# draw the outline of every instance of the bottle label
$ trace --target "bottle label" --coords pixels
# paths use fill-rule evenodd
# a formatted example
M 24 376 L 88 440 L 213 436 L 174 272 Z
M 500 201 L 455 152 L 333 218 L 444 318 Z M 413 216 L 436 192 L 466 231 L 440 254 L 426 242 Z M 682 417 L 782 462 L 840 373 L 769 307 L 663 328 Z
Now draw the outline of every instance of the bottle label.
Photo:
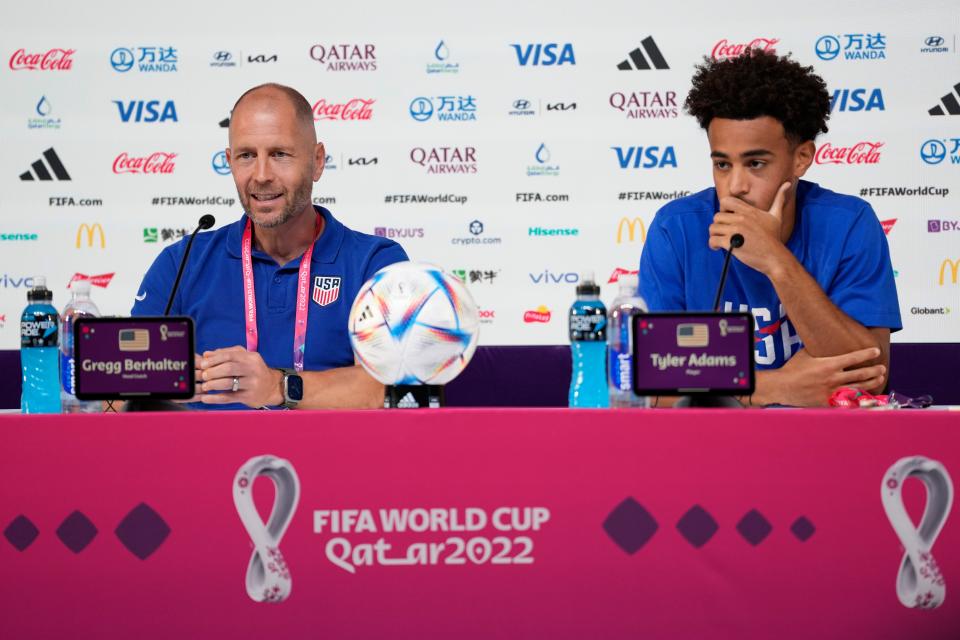
M 56 316 L 39 314 L 32 316 L 25 316 L 21 321 L 20 331 L 21 337 L 21 348 L 28 347 L 58 347 L 58 333 L 57 320 Z
M 570 339 L 572 342 L 579 341 L 595 341 L 606 342 L 606 329 L 607 321 L 605 312 L 602 308 L 586 310 L 589 315 L 583 315 L 575 313 L 571 313 L 569 317 L 569 327 Z
M 76 395 L 75 384 L 75 361 L 73 357 L 67 355 L 60 353 L 61 364 L 60 368 L 62 388 L 71 395 Z

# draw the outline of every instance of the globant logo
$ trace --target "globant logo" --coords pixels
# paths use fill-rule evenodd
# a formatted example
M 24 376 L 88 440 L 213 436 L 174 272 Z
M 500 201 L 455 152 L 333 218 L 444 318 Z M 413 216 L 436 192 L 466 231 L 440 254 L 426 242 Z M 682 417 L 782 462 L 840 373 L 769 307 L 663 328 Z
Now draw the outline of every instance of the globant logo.
M 640 91 L 627 93 L 615 92 L 610 95 L 609 102 L 610 106 L 622 112 L 627 119 L 652 119 L 675 118 L 679 117 L 679 110 L 677 106 L 675 91 Z
M 157 72 L 164 73 L 177 71 L 178 55 L 175 47 L 149 46 L 134 48 L 117 48 L 112 51 L 110 57 L 110 63 L 114 70 L 121 73 L 129 72 L 136 65 L 139 72 Z
M 677 168 L 677 161 L 674 146 L 667 146 L 662 148 L 658 146 L 635 146 L 633 147 L 610 147 L 616 154 L 618 164 L 621 169 L 661 169 L 667 167 Z
M 950 157 L 950 163 L 955 165 L 960 164 L 960 137 L 956 138 L 932 139 L 926 141 L 921 145 L 920 154 L 921 159 L 928 165 L 937 165 L 943 162 L 946 158 Z
M 426 64 L 426 74 L 457 74 L 459 71 L 459 63 L 452 63 L 449 61 L 450 55 L 450 50 L 443 40 L 440 40 L 433 52 L 433 56 L 436 61 Z
M 174 101 L 170 100 L 163 102 L 156 100 L 135 100 L 127 101 L 116 100 L 112 101 L 117 107 L 121 121 L 125 123 L 133 122 L 138 123 L 150 123 L 170 121 L 177 122 L 178 118 Z
M 131 157 L 124 151 L 114 159 L 112 169 L 115 174 L 131 173 L 136 174 L 173 174 L 175 167 L 176 153 L 164 152 L 155 152 L 147 156 L 137 157 Z
M 960 220 L 947 220 L 940 219 L 936 220 L 928 220 L 927 231 L 931 233 L 952 232 L 960 232 Z
M 52 111 L 51 105 L 46 96 L 42 96 L 35 107 L 35 111 L 39 118 L 28 118 L 28 129 L 61 129 L 61 119 L 49 117 Z
M 822 145 L 816 150 L 815 159 L 816 164 L 876 164 L 880 162 L 881 149 L 885 143 L 864 141 L 848 147 L 835 147 L 829 142 Z
M 215 153 L 212 158 L 211 163 L 212 168 L 217 174 L 222 176 L 231 174 L 231 170 L 224 150 L 220 150 Z
M 221 50 L 213 53 L 212 58 L 209 64 L 211 67 L 224 68 L 230 68 L 238 66 L 238 63 L 236 58 L 232 52 L 224 50 Z
M 929 36 L 924 39 L 924 45 L 920 50 L 921 53 L 932 54 L 947 53 L 951 50 L 946 44 L 945 37 L 939 36 Z
M 870 89 L 858 88 L 856 89 L 835 89 L 831 97 L 830 104 L 831 112 L 836 111 L 842 112 L 847 111 L 853 112 L 877 110 L 884 111 L 885 107 L 882 92 L 880 88 Z M 869 90 L 869 96 L 865 96 Z
M 853 34 L 831 35 L 823 35 L 815 42 L 815 53 L 821 60 L 830 61 L 835 59 L 842 53 L 845 60 L 873 60 L 886 59 L 886 35 L 879 33 L 872 34 L 854 33 Z
M 516 54 L 520 66 L 560 66 L 564 64 L 576 65 L 573 45 L 569 43 L 562 44 L 552 43 L 534 43 L 532 44 L 510 44 Z
M 579 236 L 580 230 L 577 228 L 546 228 L 537 226 L 537 227 L 528 227 L 528 236 L 537 237 L 575 237 Z
M 425 122 L 429 120 L 435 115 L 438 121 L 477 121 L 476 111 L 477 109 L 475 96 L 467 96 L 439 96 L 435 98 L 419 97 L 413 99 L 409 106 L 409 114 L 416 122 Z
M 719 60 L 738 57 L 751 50 L 758 50 L 766 52 L 775 53 L 775 45 L 779 43 L 781 39 L 775 38 L 756 38 L 746 43 L 731 43 L 727 39 L 723 39 L 717 42 L 712 49 L 711 56 L 714 60 Z
M 374 227 L 374 235 L 380 237 L 391 238 L 405 238 L 409 239 L 416 238 L 424 238 L 424 228 L 403 228 L 381 227 Z
M 324 65 L 327 71 L 377 71 L 377 61 L 374 44 L 333 44 L 327 45 L 315 44 L 310 49 L 310 58 Z
M 313 105 L 314 121 L 328 120 L 370 120 L 372 117 L 372 109 L 375 99 L 353 98 L 344 103 L 327 103 L 326 99 L 321 99 Z
M 25 49 L 20 48 L 12 54 L 9 61 L 9 69 L 16 71 L 22 70 L 35 71 L 71 71 L 73 62 L 72 57 L 76 50 L 56 48 L 51 49 L 44 53 L 26 53 Z
M 426 169 L 427 174 L 477 174 L 478 166 L 475 147 L 468 146 L 466 147 L 434 147 L 428 148 L 416 147 L 412 149 L 409 155 L 412 162 Z
M 560 170 L 559 165 L 554 164 L 550 164 L 551 156 L 551 152 L 543 142 L 537 149 L 534 155 L 537 164 L 527 166 L 527 176 L 532 177 L 549 176 L 554 177 L 559 176 Z
M 915 307 L 917 306 L 911 308 L 911 315 L 947 315 L 951 313 L 951 309 L 947 307 L 930 308 L 926 307 Z
M 540 305 L 536 309 L 524 311 L 523 320 L 526 324 L 534 323 L 543 323 L 541 324 L 549 323 L 552 315 L 550 309 L 544 305 Z

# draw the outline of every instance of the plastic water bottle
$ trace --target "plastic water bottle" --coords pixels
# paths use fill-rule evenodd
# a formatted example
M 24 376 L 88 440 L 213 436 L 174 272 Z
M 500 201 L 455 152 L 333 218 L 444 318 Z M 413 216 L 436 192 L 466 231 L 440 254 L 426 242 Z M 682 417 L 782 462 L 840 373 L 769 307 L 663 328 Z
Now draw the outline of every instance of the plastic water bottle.
M 61 317 L 60 332 L 60 360 L 61 382 L 62 386 L 60 394 L 61 412 L 66 413 L 101 413 L 101 403 L 96 401 L 80 401 L 75 396 L 74 328 L 74 321 L 80 317 L 99 317 L 99 310 L 90 298 L 91 285 L 89 281 L 75 281 L 71 288 L 72 295 L 71 299 L 64 309 Z
M 584 272 L 576 289 L 577 297 L 569 312 L 569 327 L 572 357 L 572 374 L 569 395 L 569 406 L 573 408 L 606 408 L 609 402 L 606 378 L 606 334 L 607 324 L 606 309 L 599 297 L 600 287 L 595 283 L 593 272 Z
M 632 317 L 635 313 L 647 311 L 646 303 L 638 294 L 639 276 L 632 274 L 620 275 L 618 282 L 619 289 L 618 294 L 612 303 L 608 316 L 608 370 L 610 406 L 614 408 L 641 407 L 649 407 L 648 398 L 635 395 L 632 388 L 633 382 L 632 357 L 633 347 Z
M 52 303 L 52 293 L 45 285 L 45 277 L 34 277 L 34 286 L 27 294 L 28 304 L 22 313 L 20 326 L 21 340 L 22 388 L 21 409 L 22 413 L 60 413 L 60 391 L 58 348 L 58 314 Z

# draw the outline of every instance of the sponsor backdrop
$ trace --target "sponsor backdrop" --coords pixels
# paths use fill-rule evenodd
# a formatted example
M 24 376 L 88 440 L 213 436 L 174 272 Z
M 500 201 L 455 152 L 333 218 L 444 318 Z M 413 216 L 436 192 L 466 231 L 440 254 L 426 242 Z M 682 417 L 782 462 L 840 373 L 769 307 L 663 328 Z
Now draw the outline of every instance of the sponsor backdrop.
M 37 18 L 34 5 L 15 4 L 3 24 L 0 113 L 6 150 L 0 162 L 0 348 L 18 348 L 18 318 L 33 276 L 45 275 L 62 309 L 71 281 L 92 279 L 95 303 L 107 314 L 127 314 L 143 274 L 159 251 L 191 231 L 200 215 L 211 212 L 223 226 L 242 215 L 223 152 L 231 106 L 243 90 L 274 80 L 297 87 L 313 105 L 317 132 L 327 149 L 326 169 L 313 197 L 354 229 L 398 239 L 415 260 L 435 262 L 464 279 L 482 309 L 482 344 L 565 344 L 566 313 L 582 271 L 594 271 L 609 302 L 617 273 L 635 271 L 652 216 L 665 202 L 711 185 L 707 138 L 682 110 L 694 64 L 704 56 L 731 57 L 750 47 L 788 52 L 823 75 L 833 98 L 833 113 L 808 178 L 836 190 L 860 195 L 871 203 L 888 234 L 905 327 L 894 339 L 905 342 L 955 342 L 960 336 L 960 67 L 957 11 L 947 2 L 925 2 L 921 10 L 891 1 L 851 7 L 816 1 L 784 16 L 757 13 L 745 4 L 686 3 L 682 8 L 619 2 L 600 7 L 497 3 L 484 7 L 335 6 L 271 2 L 268 17 L 259 5 L 198 6 L 172 2 L 142 18 L 122 3 L 91 16 L 78 5 L 61 3 Z M 276 19 L 283 30 L 262 29 Z

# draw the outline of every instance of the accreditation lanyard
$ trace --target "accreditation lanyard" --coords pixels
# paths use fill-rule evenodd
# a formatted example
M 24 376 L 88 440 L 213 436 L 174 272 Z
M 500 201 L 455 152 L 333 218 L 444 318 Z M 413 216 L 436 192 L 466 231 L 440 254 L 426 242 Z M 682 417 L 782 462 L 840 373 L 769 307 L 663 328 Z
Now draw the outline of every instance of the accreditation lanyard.
M 319 215 L 313 240 L 301 259 L 298 277 L 296 314 L 293 351 L 294 369 L 299 372 L 303 371 L 308 310 L 308 295 L 312 253 L 317 239 L 322 228 Z M 252 255 L 252 223 L 248 218 L 242 238 L 242 266 L 244 286 L 245 319 L 246 327 L 246 347 L 248 351 L 258 351 L 258 336 Z

